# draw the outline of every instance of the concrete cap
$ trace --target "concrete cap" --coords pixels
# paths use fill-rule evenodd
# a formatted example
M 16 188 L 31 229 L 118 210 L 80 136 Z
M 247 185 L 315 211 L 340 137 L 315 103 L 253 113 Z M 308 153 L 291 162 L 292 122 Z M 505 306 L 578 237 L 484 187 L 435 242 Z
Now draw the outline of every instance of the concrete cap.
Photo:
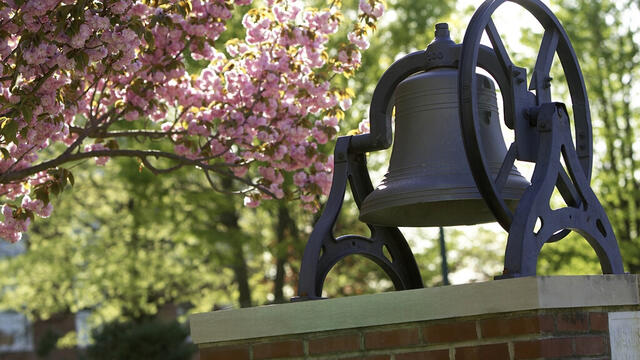
M 283 304 L 197 314 L 190 316 L 191 334 L 194 343 L 199 344 L 335 330 L 452 318 L 532 310 L 640 305 L 638 275 L 602 275 L 598 276 L 564 276 L 519 278 L 460 285 L 383 293 L 377 294 Z

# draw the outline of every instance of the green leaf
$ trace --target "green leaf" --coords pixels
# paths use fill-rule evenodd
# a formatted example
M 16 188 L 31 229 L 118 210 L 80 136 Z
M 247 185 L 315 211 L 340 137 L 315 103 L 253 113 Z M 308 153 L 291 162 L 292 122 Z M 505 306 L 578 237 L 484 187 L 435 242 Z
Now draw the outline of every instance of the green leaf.
M 109 149 L 113 150 L 117 150 L 119 149 L 119 145 L 117 141 L 118 140 L 111 139 L 104 145 Z
M 74 177 L 71 171 L 67 170 L 67 177 L 72 187 L 73 185 L 74 187 L 75 181 Z
M 51 191 L 54 195 L 59 195 L 61 191 L 61 188 L 59 183 L 57 182 L 52 182 L 50 187 Z
M 26 122 L 30 122 L 32 120 L 33 116 L 33 110 L 30 106 L 25 104 L 20 108 L 23 117 Z
M 6 141 L 11 142 L 15 142 L 16 140 L 16 135 L 18 131 L 18 124 L 15 120 L 7 119 L 3 122 L 2 123 L 0 133 L 4 136 Z
M 37 187 L 34 191 L 35 198 L 42 201 L 43 203 L 48 204 L 49 202 L 49 193 L 47 189 L 43 186 L 39 186 L 41 187 Z
M 155 47 L 155 40 L 153 34 L 150 30 L 145 30 L 143 35 L 146 42 L 147 42 L 148 46 L 150 49 L 154 49 Z
M 73 7 L 73 5 L 64 5 L 59 7 L 56 14 L 59 20 L 66 20 Z
M 76 63 L 76 69 L 81 70 L 87 67 L 87 66 L 89 62 L 89 58 L 88 54 L 83 51 L 79 51 L 74 57 L 74 59 Z
M 5 148 L 0 148 L 0 152 L 2 153 L 4 159 L 9 159 L 11 157 L 9 151 Z
M 65 187 L 66 187 L 67 183 L 67 178 L 65 173 L 63 170 L 63 176 L 60 178 L 58 183 L 62 192 Z
M 131 29 L 139 36 L 142 36 L 145 31 L 145 29 L 143 25 L 140 21 L 137 20 L 135 21 L 130 22 L 129 27 Z

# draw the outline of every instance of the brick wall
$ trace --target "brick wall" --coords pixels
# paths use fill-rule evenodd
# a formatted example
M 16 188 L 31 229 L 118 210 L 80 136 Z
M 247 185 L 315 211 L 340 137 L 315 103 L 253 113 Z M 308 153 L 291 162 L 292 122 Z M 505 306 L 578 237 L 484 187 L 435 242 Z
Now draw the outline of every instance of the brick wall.
M 562 310 L 544 310 L 444 320 L 417 322 L 388 326 L 381 326 L 335 331 L 331 331 L 221 343 L 212 346 L 202 345 L 200 351 L 201 360 L 335 359 L 356 360 L 422 360 L 510 359 L 610 359 L 608 316 L 600 307 Z

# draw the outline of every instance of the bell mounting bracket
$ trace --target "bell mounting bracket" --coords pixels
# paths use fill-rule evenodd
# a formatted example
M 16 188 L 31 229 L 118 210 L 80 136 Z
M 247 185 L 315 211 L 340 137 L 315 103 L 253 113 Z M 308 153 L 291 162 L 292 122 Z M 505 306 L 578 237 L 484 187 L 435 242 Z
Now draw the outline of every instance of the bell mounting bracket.
M 338 138 L 334 154 L 334 170 L 332 186 L 325 208 L 314 227 L 304 252 L 299 277 L 298 296 L 291 300 L 309 300 L 321 298 L 324 281 L 328 273 L 337 262 L 349 255 L 361 255 L 371 260 L 383 269 L 393 283 L 396 290 L 423 288 L 421 276 L 412 252 L 404 237 L 397 227 L 386 227 L 367 224 L 371 232 L 371 238 L 355 235 L 347 235 L 336 238 L 332 233 L 342 206 L 348 181 L 358 209 L 364 199 L 373 189 L 366 164 L 366 158 L 364 153 L 350 150 L 352 135 Z M 389 256 L 384 254 L 385 248 Z
M 538 255 L 543 244 L 561 240 L 573 230 L 584 236 L 597 253 L 604 273 L 623 273 L 622 262 L 615 236 L 604 210 L 589 185 L 593 155 L 591 123 L 586 88 L 576 56 L 566 33 L 553 13 L 538 0 L 486 0 L 478 9 L 472 18 L 462 44 L 455 44 L 450 38 L 447 24 L 436 24 L 436 38 L 425 50 L 412 53 L 395 62 L 385 71 L 374 91 L 370 107 L 370 133 L 339 137 L 335 148 L 333 181 L 327 203 L 310 236 L 303 255 L 299 277 L 298 295 L 293 301 L 321 298 L 325 278 L 335 263 L 350 255 L 363 255 L 378 264 L 391 279 L 397 291 L 424 287 L 412 250 L 398 228 L 367 224 L 372 236 L 347 235 L 335 238 L 333 230 L 343 203 L 348 182 L 358 209 L 362 202 L 373 190 L 366 163 L 366 153 L 386 149 L 392 144 L 391 115 L 395 88 L 403 80 L 414 74 L 439 67 L 458 68 L 460 119 L 464 146 L 476 185 L 498 222 L 509 234 L 505 258 L 505 272 L 500 278 L 535 275 Z M 497 177 L 490 176 L 480 139 L 475 72 L 478 67 L 488 72 L 498 84 L 503 98 L 505 125 L 515 133 L 515 142 L 511 144 Z M 530 84 L 527 89 L 527 70 L 512 63 L 491 17 L 497 8 L 507 1 L 516 3 L 528 10 L 543 26 L 545 30 Z M 530 186 L 525 191 L 514 214 L 499 194 L 516 159 L 536 163 Z M 577 146 L 573 143 L 569 115 L 564 104 L 552 102 L 549 74 L 555 53 L 560 59 L 570 91 Z M 558 190 L 568 206 L 552 211 L 549 204 L 554 188 Z M 480 40 L 485 31 L 493 47 L 481 45 Z M 538 221 L 543 225 L 536 229 Z
M 414 52 L 398 60 L 387 69 L 379 81 L 373 93 L 370 109 L 370 132 L 366 134 L 339 137 L 334 152 L 334 167 L 333 182 L 327 202 L 321 215 L 314 228 L 305 248 L 301 265 L 298 288 L 298 295 L 291 300 L 295 301 L 321 298 L 324 281 L 328 273 L 337 262 L 349 255 L 362 255 L 370 259 L 382 268 L 392 281 L 396 290 L 423 288 L 421 276 L 413 254 L 406 240 L 397 227 L 389 227 L 367 224 L 372 234 L 369 238 L 356 235 L 349 235 L 336 238 L 332 232 L 343 204 L 347 182 L 349 184 L 358 209 L 362 202 L 373 190 L 366 163 L 366 153 L 386 149 L 392 145 L 391 115 L 393 106 L 393 96 L 396 86 L 411 75 L 439 67 L 458 68 L 461 46 L 450 39 L 448 25 L 439 23 L 436 27 L 436 39 L 424 50 Z M 490 47 L 480 46 L 478 62 L 480 66 L 489 72 L 500 85 L 506 87 L 510 79 L 501 72 L 497 58 Z M 503 93 L 505 103 L 513 103 L 509 93 Z M 385 247 L 389 257 L 384 254 Z
M 616 239 L 604 209 L 590 187 L 593 157 L 591 120 L 586 89 L 578 61 L 565 30 L 552 12 L 540 0 L 487 0 L 475 12 L 467 29 L 461 48 L 458 76 L 459 105 L 462 134 L 468 161 L 478 189 L 497 220 L 509 234 L 505 257 L 504 273 L 499 278 L 535 275 L 539 252 L 544 244 L 561 240 L 574 230 L 586 239 L 598 255 L 603 273 L 623 273 L 622 261 Z M 505 94 L 505 124 L 515 132 L 515 140 L 511 145 L 496 177 L 489 171 L 480 139 L 477 95 L 474 90 L 476 66 L 480 66 L 481 38 L 485 32 L 500 65 L 499 72 L 510 79 L 504 86 L 498 81 L 501 91 Z M 527 86 L 527 70 L 513 64 L 491 17 L 496 9 L 508 1 L 518 4 L 534 16 L 543 27 L 544 32 L 529 86 Z M 535 163 L 535 167 L 530 187 L 526 189 L 513 213 L 500 194 L 515 159 Z M 568 86 L 573 110 L 573 129 L 576 135 L 575 144 L 572 137 L 570 116 L 565 104 L 552 102 L 550 72 L 555 54 L 559 58 Z M 567 206 L 552 210 L 550 203 L 554 188 L 558 191 Z

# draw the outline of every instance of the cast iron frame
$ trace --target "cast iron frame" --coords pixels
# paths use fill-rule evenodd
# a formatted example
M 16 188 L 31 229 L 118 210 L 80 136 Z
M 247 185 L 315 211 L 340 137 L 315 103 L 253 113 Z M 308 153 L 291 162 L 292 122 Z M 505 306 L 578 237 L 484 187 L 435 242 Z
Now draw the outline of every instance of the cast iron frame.
M 614 233 L 604 210 L 590 187 L 592 159 L 592 132 L 586 88 L 576 56 L 566 33 L 556 17 L 540 0 L 486 0 L 478 9 L 471 20 L 462 44 L 455 44 L 450 38 L 447 24 L 436 25 L 436 39 L 425 50 L 412 53 L 395 62 L 383 75 L 374 91 L 370 108 L 370 133 L 338 138 L 335 150 L 333 183 L 327 203 L 307 243 L 301 265 L 297 300 L 321 298 L 324 281 L 331 268 L 346 256 L 358 254 L 369 258 L 382 268 L 398 290 L 421 288 L 423 284 L 415 259 L 407 242 L 397 227 L 385 227 L 368 224 L 372 237 L 350 235 L 334 238 L 333 229 L 342 206 L 348 181 L 358 209 L 366 196 L 374 190 L 366 166 L 366 153 L 386 149 L 392 144 L 391 116 L 393 93 L 399 83 L 413 74 L 439 67 L 458 68 L 460 115 L 463 141 L 469 164 L 479 190 L 498 222 L 509 234 L 505 255 L 505 270 L 501 278 L 535 275 L 539 252 L 544 244 L 562 239 L 573 230 L 582 235 L 596 251 L 604 273 L 623 273 L 622 260 Z M 486 70 L 498 84 L 503 97 L 505 124 L 515 132 L 515 142 L 510 146 L 497 178 L 490 176 L 484 157 L 479 132 L 475 71 L 477 67 Z M 542 25 L 545 31 L 530 85 L 527 89 L 526 69 L 512 63 L 491 18 L 496 9 L 507 1 L 514 2 L 529 11 Z M 531 185 L 524 193 L 515 212 L 509 210 L 499 193 L 516 159 L 536 163 Z M 568 112 L 564 104 L 551 101 L 549 72 L 556 52 L 560 60 L 568 82 L 572 100 L 577 147 L 573 143 Z M 556 186 L 568 206 L 553 211 L 548 203 Z M 484 31 L 488 35 L 493 48 L 479 44 Z M 385 256 L 385 247 L 390 257 Z

